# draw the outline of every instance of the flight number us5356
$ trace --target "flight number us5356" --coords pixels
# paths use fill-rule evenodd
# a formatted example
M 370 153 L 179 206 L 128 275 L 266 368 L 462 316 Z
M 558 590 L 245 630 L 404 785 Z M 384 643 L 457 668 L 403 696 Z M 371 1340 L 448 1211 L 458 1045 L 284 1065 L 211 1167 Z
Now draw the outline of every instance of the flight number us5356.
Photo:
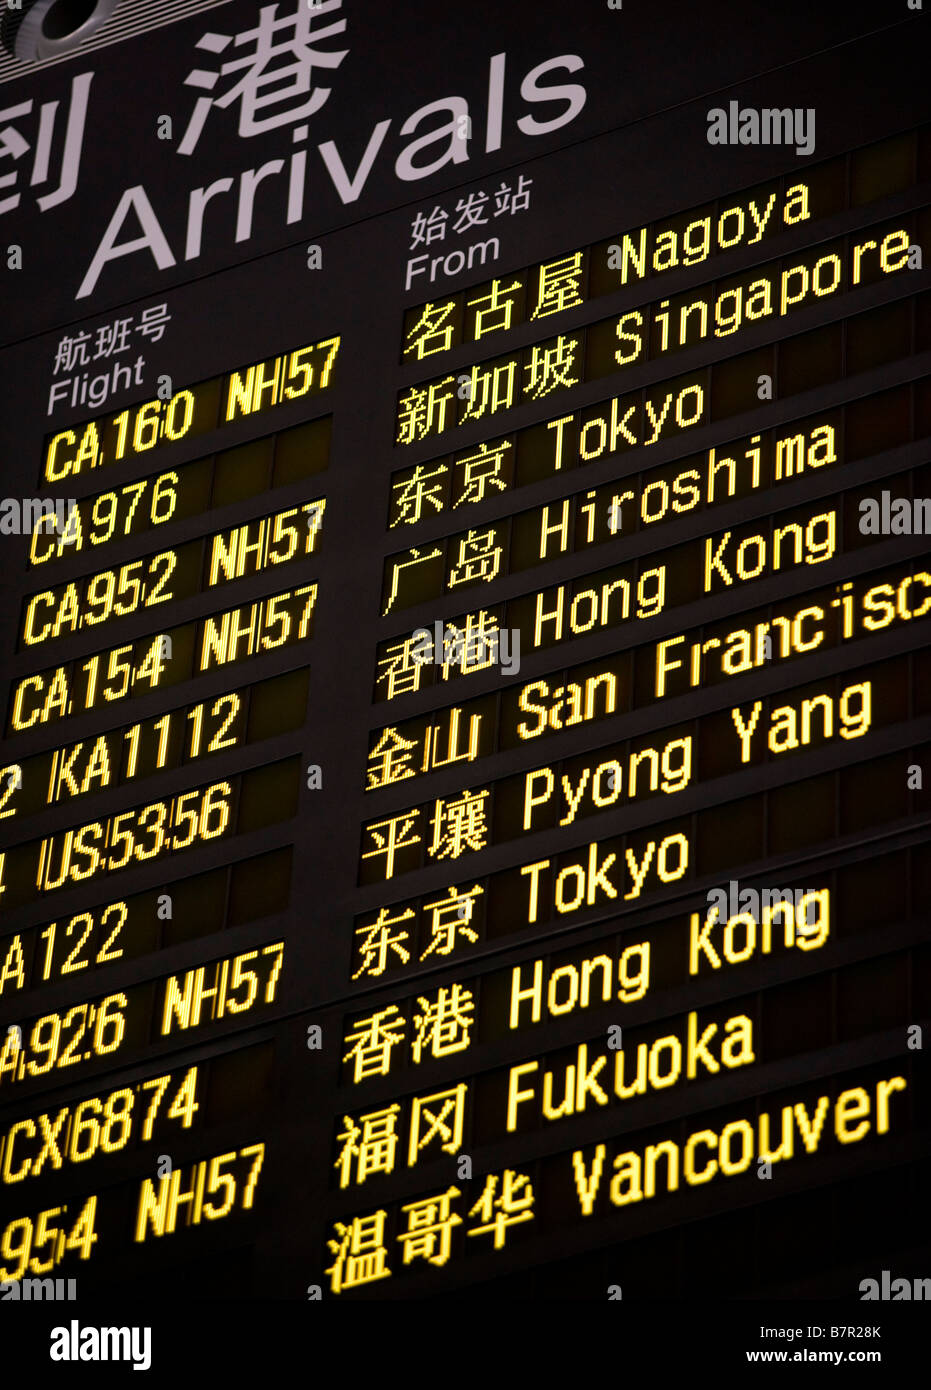
M 2 895 L 12 886 L 10 902 L 18 904 L 70 884 L 88 881 L 103 874 L 121 870 L 223 836 L 232 825 L 240 779 L 233 785 L 229 780 L 202 787 L 109 816 L 0 852 L 0 907 L 5 905 Z

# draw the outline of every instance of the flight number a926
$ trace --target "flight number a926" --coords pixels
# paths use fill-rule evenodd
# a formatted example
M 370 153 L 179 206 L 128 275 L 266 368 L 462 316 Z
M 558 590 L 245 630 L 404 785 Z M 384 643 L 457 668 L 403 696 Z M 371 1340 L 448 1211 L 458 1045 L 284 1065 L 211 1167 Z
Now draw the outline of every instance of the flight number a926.
M 117 992 L 93 1004 L 88 1001 L 74 1006 L 63 1013 L 50 1013 L 34 1021 L 27 1038 L 16 1024 L 7 1029 L 0 1052 L 0 1087 L 8 1077 L 11 1084 L 96 1057 L 109 1055 L 119 1049 L 125 1033 L 128 998 L 123 992 Z

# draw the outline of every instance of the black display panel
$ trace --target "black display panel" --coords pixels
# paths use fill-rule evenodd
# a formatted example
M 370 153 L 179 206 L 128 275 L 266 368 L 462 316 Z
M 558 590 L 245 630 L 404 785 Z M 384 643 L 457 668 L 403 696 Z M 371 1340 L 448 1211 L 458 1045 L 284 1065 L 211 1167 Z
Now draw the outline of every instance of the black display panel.
M 0 617 L 0 1297 L 21 1302 L 82 1296 L 305 1302 L 688 1299 L 813 1300 L 931 1298 L 913 1211 L 927 1179 L 931 729 L 931 143 L 925 15 L 908 4 L 878 16 L 870 5 L 650 7 L 477 4 L 468 21 L 340 0 L 219 1 L 163 23 L 49 59 L 0 61 L 0 427 L 3 602 Z

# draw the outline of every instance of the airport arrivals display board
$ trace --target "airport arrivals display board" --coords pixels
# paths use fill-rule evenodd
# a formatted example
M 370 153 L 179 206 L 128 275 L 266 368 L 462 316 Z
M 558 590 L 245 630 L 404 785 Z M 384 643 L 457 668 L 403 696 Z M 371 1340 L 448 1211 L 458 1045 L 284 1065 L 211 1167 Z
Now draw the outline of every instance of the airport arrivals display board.
M 931 729 L 931 146 L 926 15 L 912 6 L 686 4 L 378 5 L 369 0 L 227 0 L 51 60 L 0 66 L 0 661 L 0 1279 L 5 1300 L 58 1280 L 59 1298 L 124 1294 L 313 1301 L 492 1299 L 859 1298 L 862 1280 L 923 1276 L 915 1214 L 927 1190 Z

